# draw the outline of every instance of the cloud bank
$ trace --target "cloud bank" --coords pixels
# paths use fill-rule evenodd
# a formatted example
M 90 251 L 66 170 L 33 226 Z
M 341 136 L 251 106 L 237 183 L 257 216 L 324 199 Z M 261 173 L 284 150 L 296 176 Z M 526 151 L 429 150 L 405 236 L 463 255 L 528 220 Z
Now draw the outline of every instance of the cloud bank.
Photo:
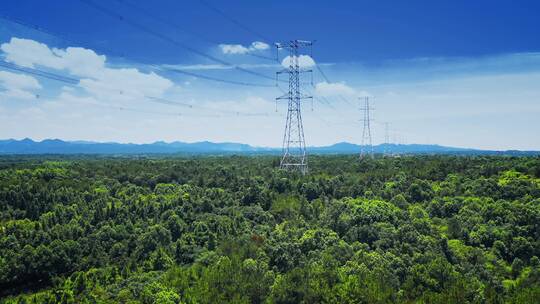
M 98 55 L 92 50 L 79 47 L 69 47 L 65 49 L 50 48 L 45 44 L 29 39 L 22 39 L 13 37 L 9 42 L 2 44 L 0 48 L 3 52 L 7 62 L 30 68 L 46 68 L 65 72 L 81 79 L 78 86 L 93 96 L 102 99 L 112 100 L 140 98 L 148 95 L 155 96 L 160 96 L 174 84 L 169 80 L 152 72 L 144 73 L 134 68 L 113 68 L 107 67 L 105 55 Z M 9 86 L 8 90 L 17 90 L 13 82 L 3 82 Z

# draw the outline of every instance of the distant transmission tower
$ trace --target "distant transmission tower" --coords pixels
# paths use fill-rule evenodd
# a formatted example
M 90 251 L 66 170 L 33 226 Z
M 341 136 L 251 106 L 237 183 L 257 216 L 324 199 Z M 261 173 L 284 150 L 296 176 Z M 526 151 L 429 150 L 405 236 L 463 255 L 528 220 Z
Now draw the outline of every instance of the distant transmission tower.
M 299 49 L 302 47 L 312 47 L 312 41 L 296 40 L 292 40 L 284 43 L 275 43 L 279 54 L 279 49 L 289 49 L 289 67 L 276 73 L 278 74 L 287 73 L 289 77 L 289 87 L 287 92 L 276 100 L 286 99 L 288 103 L 287 115 L 283 143 L 283 153 L 280 165 L 281 169 L 293 170 L 297 170 L 303 174 L 308 173 L 308 166 L 301 111 L 301 99 L 313 98 L 311 96 L 307 96 L 301 93 L 300 74 L 306 72 L 312 72 L 312 70 L 307 70 L 300 67 L 299 60 Z
M 384 122 L 385 132 L 384 146 L 385 145 L 384 151 L 384 155 L 386 155 L 386 157 L 389 153 L 389 140 L 390 142 L 389 135 L 389 122 Z
M 373 158 L 373 149 L 371 131 L 370 124 L 371 126 L 371 118 L 370 111 L 374 109 L 370 107 L 369 97 L 360 97 L 359 99 L 364 101 L 364 106 L 359 110 L 363 110 L 364 114 L 363 121 L 363 131 L 361 144 L 361 148 L 360 157 L 363 158 L 368 154 Z

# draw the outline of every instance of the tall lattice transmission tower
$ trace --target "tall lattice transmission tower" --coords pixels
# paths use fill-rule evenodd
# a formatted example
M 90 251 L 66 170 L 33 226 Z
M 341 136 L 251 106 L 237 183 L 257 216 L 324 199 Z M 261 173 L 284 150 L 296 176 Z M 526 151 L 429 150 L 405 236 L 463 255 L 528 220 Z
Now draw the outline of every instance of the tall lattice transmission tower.
M 373 158 L 372 132 L 371 134 L 371 115 L 370 113 L 373 109 L 370 105 L 369 97 L 359 97 L 360 100 L 363 101 L 363 107 L 359 108 L 364 112 L 363 119 L 363 131 L 362 135 L 361 146 L 360 157 L 363 158 L 369 155 Z
M 384 122 L 385 135 L 384 140 L 384 155 L 387 156 L 389 155 L 389 151 L 390 147 L 389 148 L 390 143 L 389 128 L 389 122 Z
M 284 43 L 275 43 L 279 54 L 279 49 L 286 49 L 289 51 L 288 62 L 288 67 L 281 71 L 277 72 L 276 78 L 281 74 L 288 74 L 288 91 L 283 95 L 275 99 L 278 100 L 287 100 L 288 106 L 283 142 L 283 153 L 280 164 L 281 169 L 293 170 L 297 170 L 303 174 L 308 173 L 308 164 L 304 134 L 301 111 L 301 103 L 302 99 L 312 98 L 312 96 L 307 96 L 301 93 L 300 73 L 312 72 L 312 70 L 301 67 L 299 60 L 299 49 L 305 47 L 311 48 L 313 42 L 302 40 L 292 40 Z

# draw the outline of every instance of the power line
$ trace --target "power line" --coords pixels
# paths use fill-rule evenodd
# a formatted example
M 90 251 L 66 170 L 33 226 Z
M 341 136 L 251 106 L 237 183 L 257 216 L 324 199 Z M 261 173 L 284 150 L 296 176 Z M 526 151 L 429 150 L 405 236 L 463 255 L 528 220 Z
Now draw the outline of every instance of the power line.
M 309 94 L 313 96 L 313 99 L 321 104 L 326 106 L 334 110 L 336 110 L 336 109 L 326 97 L 321 95 L 316 95 L 315 92 L 308 90 L 307 90 Z
M 330 108 L 334 110 L 336 110 L 335 106 L 333 106 L 331 102 L 324 96 L 320 95 L 315 95 L 316 91 L 315 89 L 314 93 L 310 93 L 314 96 L 314 99 L 320 103 L 325 105 Z
M 161 115 L 166 116 L 170 116 L 181 117 L 182 115 L 181 113 L 165 112 L 152 111 L 136 109 L 134 108 L 119 106 L 108 105 L 100 104 L 94 104 L 94 105 L 107 108 L 116 109 L 114 110 L 133 112 L 145 114 Z
M 364 112 L 362 137 L 361 142 L 361 146 L 360 157 L 363 158 L 368 154 L 372 157 L 374 157 L 373 144 L 372 142 L 371 125 L 372 120 L 370 111 L 374 109 L 370 107 L 369 97 L 364 97 L 364 107 L 360 109 Z M 329 79 L 322 69 L 319 64 L 316 64 L 317 69 L 327 83 L 331 83 Z M 338 97 L 344 102 L 353 108 L 355 106 L 346 98 L 342 95 L 338 93 Z M 385 146 L 385 154 L 387 154 L 388 144 L 388 140 L 385 140 L 387 144 Z M 388 126 L 386 124 L 385 136 L 387 136 L 388 130 L 387 131 Z
M 164 67 L 156 64 L 145 64 L 141 63 L 136 60 L 128 58 L 125 54 L 108 48 L 91 46 L 94 49 L 101 50 L 107 53 L 112 54 L 118 57 L 126 59 L 140 65 L 151 67 L 154 69 L 161 71 L 177 73 L 199 78 L 212 81 L 236 85 L 256 87 L 273 87 L 276 85 L 254 83 L 248 82 L 231 80 L 214 77 L 192 72 L 188 72 L 183 70 Z M 83 45 L 85 44 L 57 33 L 54 33 L 37 25 L 33 24 L 5 15 L 0 14 L 0 18 L 32 29 L 64 41 L 76 45 Z
M 208 80 L 225 83 L 230 84 L 245 86 L 260 87 L 275 87 L 275 85 L 265 84 L 261 84 L 245 82 L 241 81 L 229 80 L 203 75 L 196 73 L 190 72 L 183 70 L 180 69 L 166 68 L 156 66 L 161 70 L 163 70 L 175 73 L 178 73 L 194 77 L 196 77 Z
M 109 16 L 127 24 L 142 31 L 154 36 L 162 40 L 170 43 L 186 50 L 202 57 L 210 60 L 224 65 L 229 66 L 237 70 L 262 78 L 274 80 L 272 77 L 244 68 L 198 50 L 190 46 L 176 40 L 166 35 L 160 33 L 152 29 L 134 21 L 114 11 L 103 6 L 97 4 L 91 0 L 78 0 L 83 3 Z
M 194 109 L 199 109 L 228 114 L 235 116 L 274 116 L 267 112 L 248 112 L 228 110 L 217 109 L 210 107 L 208 107 L 186 103 L 174 101 L 168 99 L 157 97 L 152 97 L 146 96 L 146 98 L 153 102 L 165 104 L 174 106 L 178 106 L 187 107 L 191 109 L 196 108 Z
M 322 75 L 324 79 L 327 83 L 331 83 L 331 82 L 327 76 L 323 71 L 319 64 L 318 63 L 315 65 L 320 74 Z M 338 97 L 343 101 L 349 105 L 349 106 L 354 107 L 354 105 L 347 99 L 344 96 L 340 94 L 338 94 Z
M 152 102 L 176 106 L 206 110 L 215 112 L 219 112 L 231 115 L 238 116 L 273 116 L 266 112 L 254 112 L 256 113 L 248 112 L 236 111 L 216 109 L 213 108 L 200 106 L 182 102 L 174 101 L 160 97 L 148 96 L 143 96 L 145 100 Z M 79 84 L 80 80 L 75 78 L 67 77 L 60 75 L 44 71 L 34 68 L 28 68 L 24 67 L 14 64 L 2 61 L 0 61 L 0 67 L 16 71 L 49 79 L 62 82 L 70 85 L 76 88 L 79 88 L 75 85 Z
M 289 88 L 287 93 L 277 98 L 277 100 L 287 100 L 288 104 L 287 116 L 283 141 L 283 153 L 280 165 L 281 169 L 292 170 L 297 170 L 303 174 L 308 173 L 308 164 L 304 134 L 301 111 L 301 100 L 313 97 L 303 95 L 301 92 L 300 74 L 306 72 L 311 72 L 311 70 L 302 70 L 299 65 L 299 48 L 304 47 L 312 46 L 312 41 L 292 40 L 285 43 L 279 43 L 275 45 L 279 49 L 289 49 L 289 65 L 288 69 L 278 72 L 278 75 L 282 73 L 287 73 L 289 77 Z
M 79 80 L 42 71 L 35 69 L 29 70 L 6 63 L 2 66 L 9 69 L 47 78 L 54 80 L 62 81 L 69 84 L 78 84 Z M 221 79 L 189 72 L 175 69 L 167 69 L 161 66 L 150 64 L 145 64 L 161 70 L 171 71 L 205 79 L 241 85 L 255 86 L 274 87 L 271 85 L 264 85 L 242 82 Z M 36 25 L 34 25 L 3 15 L 2 18 L 10 21 L 33 29 L 66 41 L 73 41 L 71 40 L 46 30 Z M 145 96 L 146 99 L 150 101 L 171 105 L 178 105 L 193 108 L 193 105 L 171 101 L 162 98 L 158 98 L 149 96 Z M 267 113 L 246 113 L 238 111 L 221 111 L 230 114 L 240 116 L 271 116 Z M 223 61 L 222 64 L 231 66 L 236 69 L 250 71 Z M 84 2 L 96 8 L 103 8 L 90 1 Z M 141 26 L 137 26 L 137 24 L 130 22 L 131 25 L 142 29 Z M 123 22 L 125 21 L 123 17 L 117 14 Z M 215 109 L 205 108 L 208 110 L 215 111 L 219 111 Z M 115 13 L 111 11 L 106 11 L 110 15 Z M 162 39 L 167 37 L 160 35 Z M 121 57 L 125 57 L 122 53 Z M 199 106 L 198 108 L 203 108 Z
M 202 0 L 199 0 L 199 2 L 216 13 L 242 29 L 260 38 L 265 42 L 268 44 L 270 44 L 271 39 L 269 39 L 263 35 L 255 31 L 226 14 L 224 12 L 217 8 L 211 5 L 206 1 Z
M 164 112 L 144 110 L 129 107 L 121 106 L 117 106 L 94 102 L 96 103 L 89 103 L 90 105 L 105 108 L 117 110 L 122 111 L 136 112 L 138 113 L 158 115 L 169 116 L 183 116 L 182 113 L 168 112 Z M 36 75 L 29 71 L 21 70 L 21 72 L 26 73 L 33 75 Z M 43 97 L 44 96 L 40 94 L 36 94 L 35 97 L 38 99 Z M 56 78 L 51 78 L 53 80 L 60 81 L 62 81 Z M 73 84 L 68 82 L 67 84 L 73 86 Z M 3 64 L 2 67 L 4 67 Z
M 161 112 L 155 111 L 143 110 L 132 108 L 122 106 L 118 106 L 102 104 L 93 104 L 102 107 L 107 107 L 115 109 L 141 113 L 146 114 L 146 113 L 150 114 L 161 115 L 181 117 L 201 117 L 218 118 L 238 116 L 270 116 L 268 115 L 260 115 L 247 113 L 225 114 L 209 114 L 193 113 L 171 112 Z
M 337 96 L 341 98 L 340 99 L 350 106 L 353 107 L 355 106 L 349 101 L 349 100 L 345 98 L 341 95 L 339 95 Z
M 369 97 L 365 96 L 367 97 L 363 97 L 364 101 L 364 107 L 359 109 L 364 111 L 363 124 L 363 130 L 361 144 L 361 148 L 360 157 L 363 158 L 368 154 L 373 158 L 373 149 L 371 131 L 371 118 L 370 111 L 374 109 L 370 107 Z M 362 100 L 362 97 L 358 98 Z
M 194 105 L 190 104 L 181 102 L 172 101 L 167 99 L 156 97 L 145 97 L 150 100 L 149 101 L 157 103 L 165 104 L 169 105 L 186 107 L 192 109 Z
M 384 122 L 385 135 L 384 144 L 384 155 L 386 155 L 387 157 L 389 150 L 390 138 L 389 133 L 389 122 Z
M 330 84 L 331 82 L 324 72 L 323 71 L 319 64 L 316 64 L 316 67 L 320 74 L 322 75 L 326 82 Z M 336 95 L 343 101 L 349 105 L 349 106 L 354 107 L 354 105 L 347 99 L 342 95 L 340 94 Z
M 331 83 L 330 82 L 328 78 L 325 73 L 324 73 L 320 67 L 320 65 L 318 64 L 316 64 L 316 67 L 327 83 Z
M 27 68 L 3 61 L 0 61 L 0 66 L 10 70 L 17 71 L 49 79 L 63 82 L 69 84 L 78 84 L 79 80 L 72 78 L 59 75 L 35 69 Z
M 116 0 L 119 2 L 161 23 L 179 30 L 189 35 L 207 43 L 219 46 L 220 42 L 215 41 L 203 36 L 199 33 L 193 32 L 195 31 L 188 30 L 182 27 L 177 24 L 165 19 L 159 17 L 147 10 L 127 0 Z M 275 58 L 272 58 L 256 54 L 250 53 L 243 54 L 254 57 L 268 60 L 275 61 Z

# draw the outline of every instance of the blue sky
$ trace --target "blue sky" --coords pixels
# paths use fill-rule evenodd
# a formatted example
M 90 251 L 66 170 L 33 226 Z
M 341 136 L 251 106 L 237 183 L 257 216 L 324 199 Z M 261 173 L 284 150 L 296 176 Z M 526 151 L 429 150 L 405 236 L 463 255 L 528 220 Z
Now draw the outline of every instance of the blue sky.
M 360 143 L 361 127 L 358 97 L 370 95 L 375 108 L 374 143 L 384 141 L 383 122 L 390 122 L 390 141 L 404 143 L 426 143 L 490 149 L 540 149 L 540 17 L 540 3 L 536 1 L 181 1 L 92 0 L 101 10 L 80 1 L 41 1 L 19 0 L 0 3 L 0 55 L 5 62 L 76 79 L 77 83 L 68 84 L 4 68 L 0 68 L 0 138 L 25 138 L 132 142 L 173 141 L 235 141 L 261 146 L 280 146 L 283 131 L 285 104 L 275 104 L 274 98 L 282 94 L 272 79 L 279 67 L 271 43 L 293 39 L 316 40 L 311 56 L 328 77 L 329 83 L 316 71 L 313 76 L 314 86 L 306 85 L 306 93 L 317 96 L 312 109 L 310 102 L 303 105 L 307 145 L 323 145 L 343 141 Z M 206 78 L 262 85 L 258 87 L 211 81 Z M 201 77 L 171 72 L 171 68 L 197 74 Z M 229 68 L 224 62 L 245 70 Z

